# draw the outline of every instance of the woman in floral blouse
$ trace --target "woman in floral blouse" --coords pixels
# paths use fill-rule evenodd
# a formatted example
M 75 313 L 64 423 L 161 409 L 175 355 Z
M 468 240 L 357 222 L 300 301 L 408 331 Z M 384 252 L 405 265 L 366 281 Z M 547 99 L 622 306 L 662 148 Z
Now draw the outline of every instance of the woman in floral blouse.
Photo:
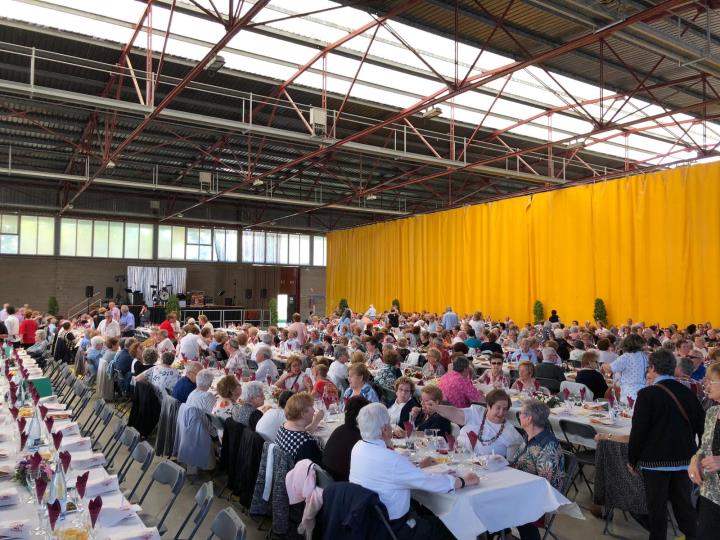
M 688 473 L 691 481 L 695 484 L 700 486 L 699 515 L 697 539 L 702 540 L 716 538 L 720 527 L 720 406 L 715 405 L 707 410 L 705 418 L 705 427 L 699 450 L 691 460 Z M 707 397 L 717 402 L 720 401 L 720 364 L 713 364 L 708 368 L 704 384 Z
M 556 489 L 560 490 L 564 479 L 564 457 L 559 442 L 547 427 L 550 410 L 546 404 L 538 400 L 532 399 L 524 402 L 519 415 L 521 426 L 527 434 L 527 442 L 521 446 L 511 460 L 511 465 L 520 470 L 543 477 Z M 535 524 L 530 523 L 518 527 L 521 540 L 531 540 L 540 539 L 539 530 Z

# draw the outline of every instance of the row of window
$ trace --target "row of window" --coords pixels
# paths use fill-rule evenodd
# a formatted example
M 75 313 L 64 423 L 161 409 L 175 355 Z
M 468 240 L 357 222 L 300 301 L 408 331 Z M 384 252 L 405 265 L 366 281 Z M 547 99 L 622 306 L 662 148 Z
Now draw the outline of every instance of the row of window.
M 59 256 L 108 258 L 152 259 L 155 230 L 155 225 L 72 218 L 60 218 Z M 238 262 L 238 243 L 239 239 L 238 230 L 162 225 L 157 226 L 157 255 L 159 260 Z M 242 262 L 249 263 L 325 266 L 326 262 L 326 237 L 258 231 L 242 231 Z M 55 218 L 38 216 L 20 216 L 12 214 L 0 214 L 0 254 L 51 255 L 55 253 Z

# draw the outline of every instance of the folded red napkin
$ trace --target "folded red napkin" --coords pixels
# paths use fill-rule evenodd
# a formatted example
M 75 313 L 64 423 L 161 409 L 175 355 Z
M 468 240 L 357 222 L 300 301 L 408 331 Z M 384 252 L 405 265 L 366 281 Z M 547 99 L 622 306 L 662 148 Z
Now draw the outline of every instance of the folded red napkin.
M 61 512 L 61 506 L 60 501 L 56 499 L 53 503 L 47 503 L 48 512 L 48 516 L 50 525 L 53 530 Z
M 38 470 L 40 465 L 42 461 L 42 458 L 40 454 L 36 451 L 33 455 L 31 455 L 29 459 L 30 461 L 31 470 L 36 471 Z
M 75 486 L 80 498 L 84 498 L 85 493 L 87 484 L 89 477 L 90 471 L 87 471 L 77 477 Z
M 28 437 L 28 433 L 21 432 L 20 435 L 20 451 L 21 451 L 25 448 L 27 441 Z
M 581 387 L 579 391 L 582 402 L 583 401 L 585 400 L 586 390 L 586 388 L 585 387 Z
M 71 455 L 69 451 L 61 451 L 63 452 L 59 452 L 59 458 L 63 467 L 65 474 L 68 470 L 71 462 Z
M 615 399 L 615 398 L 612 394 L 608 396 L 608 403 L 611 408 L 614 407 Z
M 56 450 L 58 450 L 60 447 L 63 438 L 63 434 L 60 430 L 59 432 L 52 433 L 53 444 L 54 444 Z
M 19 413 L 19 409 L 15 406 L 13 405 L 10 409 L 10 411 L 14 419 L 17 419 Z
M 563 397 L 566 402 L 569 399 L 570 395 L 570 391 L 568 388 L 564 388 L 562 391 Z
M 42 405 L 39 408 L 42 420 L 43 419 L 45 419 L 48 411 L 49 410 L 46 406 Z
M 47 480 L 41 477 L 36 479 L 35 483 L 35 487 L 37 496 L 39 502 L 42 502 L 43 496 L 46 490 L 47 486 Z
M 413 424 L 409 421 L 405 421 L 403 425 L 407 437 L 409 437 L 412 435 L 414 428 Z
M 20 432 L 24 432 L 26 425 L 26 420 L 24 417 L 20 417 L 17 421 L 18 427 Z
M 474 450 L 476 446 L 478 439 L 478 435 L 476 432 L 472 431 L 468 431 L 467 435 L 472 449 Z
M 446 439 L 448 445 L 449 451 L 453 451 L 455 447 L 456 440 L 454 436 L 449 433 L 445 435 L 445 439 Z
M 45 418 L 45 424 L 47 428 L 48 432 L 52 433 L 52 428 L 54 424 L 54 419 L 51 417 L 47 417 L 49 418 Z
M 98 495 L 98 496 L 90 500 L 88 504 L 88 510 L 90 515 L 92 527 L 94 528 L 99 515 L 102 508 L 102 497 Z
M 628 396 L 627 399 L 628 404 L 631 409 L 634 407 L 634 400 L 632 397 Z
M 271 376 L 267 376 L 266 379 L 266 383 L 267 381 L 268 386 L 271 386 L 272 382 L 272 378 Z

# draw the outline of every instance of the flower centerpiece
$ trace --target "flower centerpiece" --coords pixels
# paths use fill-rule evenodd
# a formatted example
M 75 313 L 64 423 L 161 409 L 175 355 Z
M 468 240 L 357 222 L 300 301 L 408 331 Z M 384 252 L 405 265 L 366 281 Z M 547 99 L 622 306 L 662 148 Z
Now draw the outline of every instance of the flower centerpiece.
M 559 406 L 561 403 L 557 396 L 549 395 L 542 392 L 534 392 L 532 396 L 533 398 L 538 400 L 546 404 L 551 409 Z
M 32 460 L 31 459 L 31 455 L 27 455 L 22 460 L 17 463 L 13 477 L 13 480 L 19 483 L 26 484 L 27 482 L 27 474 L 31 467 Z M 51 466 L 44 458 L 39 465 L 39 470 L 42 478 L 48 482 L 52 479 L 53 474 L 53 470 Z

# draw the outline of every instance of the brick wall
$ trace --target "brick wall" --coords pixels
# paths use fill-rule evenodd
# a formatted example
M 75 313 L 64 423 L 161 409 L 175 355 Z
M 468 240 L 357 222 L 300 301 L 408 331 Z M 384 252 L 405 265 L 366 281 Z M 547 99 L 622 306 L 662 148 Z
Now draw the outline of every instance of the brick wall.
M 17 305 L 26 303 L 43 312 L 47 310 L 49 296 L 56 296 L 62 312 L 84 299 L 85 287 L 91 285 L 104 295 L 105 288 L 111 286 L 116 290 L 118 285 L 114 279 L 115 275 L 127 275 L 127 265 L 175 267 L 187 267 L 187 290 L 202 290 L 212 297 L 221 289 L 226 290 L 225 297 L 232 297 L 236 289 L 236 303 L 251 308 L 267 308 L 269 299 L 278 294 L 280 267 L 216 263 L 189 263 L 146 261 L 107 260 L 86 258 L 2 256 L 0 260 L 0 303 L 8 302 Z M 306 276 L 313 290 L 324 296 L 324 269 L 303 269 L 302 276 Z M 245 300 L 245 289 L 252 289 L 252 300 Z M 267 288 L 267 299 L 260 299 L 260 291 Z M 222 298 L 216 298 L 217 303 L 222 303 Z

